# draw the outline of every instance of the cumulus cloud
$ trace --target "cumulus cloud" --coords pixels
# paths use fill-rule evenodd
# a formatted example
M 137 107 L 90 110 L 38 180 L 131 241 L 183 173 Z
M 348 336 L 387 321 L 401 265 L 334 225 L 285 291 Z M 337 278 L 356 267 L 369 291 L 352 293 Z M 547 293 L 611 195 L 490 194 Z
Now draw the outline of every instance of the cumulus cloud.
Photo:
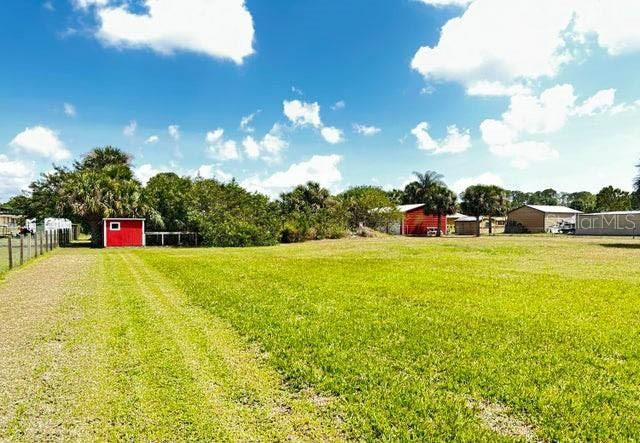
M 174 141 L 178 141 L 180 139 L 180 135 L 179 126 L 177 125 L 169 125 L 167 129 L 169 135 Z
M 469 186 L 478 184 L 487 185 L 491 185 L 504 186 L 504 183 L 501 177 L 491 172 L 486 172 L 475 177 L 467 177 L 461 178 L 454 182 L 451 187 L 456 193 L 460 193 L 464 191 Z
M 241 118 L 240 125 L 240 129 L 245 132 L 250 132 L 248 133 L 254 132 L 254 128 L 250 126 L 251 123 L 256 116 L 257 114 L 261 112 L 261 110 L 258 110 L 248 115 Z
M 231 174 L 227 173 L 214 165 L 208 164 L 204 164 L 193 170 L 188 171 L 187 175 L 206 179 L 215 179 L 222 182 L 226 182 L 230 181 L 233 177 Z
M 238 150 L 236 141 L 232 140 L 224 140 L 224 131 L 222 128 L 218 128 L 213 131 L 208 132 L 205 139 L 208 145 L 207 150 L 209 156 L 220 161 L 237 160 L 241 158 Z
M 526 169 L 531 163 L 555 159 L 559 158 L 559 152 L 546 142 L 530 141 L 523 141 L 521 142 L 512 143 L 501 145 L 496 145 L 490 146 L 490 151 L 497 156 L 510 158 L 512 166 L 519 169 Z
M 147 144 L 154 144 L 158 142 L 159 141 L 159 137 L 156 135 L 152 135 L 146 139 L 144 143 Z
M 146 185 L 151 178 L 160 173 L 165 172 L 170 172 L 170 168 L 163 167 L 157 168 L 154 167 L 150 164 L 143 164 L 139 166 L 134 168 L 133 167 L 134 177 L 144 185 Z
M 343 100 L 339 100 L 333 105 L 331 107 L 332 110 L 337 110 L 344 109 L 346 106 L 346 102 Z
M 480 128 L 483 140 L 489 145 L 491 152 L 498 156 L 511 158 L 513 166 L 520 168 L 525 168 L 533 162 L 555 159 L 559 157 L 558 151 L 544 141 L 538 141 L 527 139 L 532 136 L 557 132 L 564 127 L 571 116 L 588 116 L 608 111 L 612 114 L 634 109 L 635 105 L 622 104 L 615 106 L 615 89 L 600 90 L 577 106 L 573 85 L 565 84 L 552 87 L 544 91 L 538 96 L 528 94 L 516 95 L 511 98 L 508 110 L 502 114 L 502 120 L 486 119 L 481 123 Z
M 460 131 L 455 124 L 447 127 L 447 135 L 444 139 L 438 140 L 433 139 L 429 133 L 429 124 L 423 121 L 410 131 L 416 138 L 418 148 L 422 150 L 430 151 L 435 154 L 450 153 L 458 153 L 466 151 L 471 145 L 469 130 Z
M 21 161 L 11 160 L 5 155 L 0 154 L 0 201 L 4 201 L 10 197 L 17 194 L 21 191 L 26 189 L 34 177 L 34 173 L 33 164 Z
M 245 179 L 241 184 L 246 188 L 250 190 L 264 193 L 273 197 L 277 196 L 281 192 L 285 191 L 308 181 L 315 181 L 328 188 L 333 188 L 342 180 L 342 176 L 338 166 L 343 158 L 339 155 L 333 154 L 331 155 L 314 155 L 308 160 L 299 163 L 293 164 L 286 170 L 277 172 L 265 178 L 261 178 L 257 175 Z
M 58 136 L 58 133 L 49 128 L 42 126 L 29 127 L 14 137 L 10 144 L 14 148 L 22 152 L 59 161 L 65 160 L 71 157 L 71 153 L 65 146 Z
M 423 45 L 412 58 L 411 67 L 427 78 L 460 82 L 473 92 L 503 89 L 489 86 L 511 85 L 520 80 L 533 80 L 543 77 L 554 77 L 561 67 L 575 58 L 575 45 L 586 45 L 594 42 L 614 55 L 640 50 L 640 28 L 636 25 L 640 20 L 640 2 L 633 0 L 618 0 L 614 7 L 600 0 L 474 0 L 459 17 L 452 18 L 442 27 L 439 42 L 432 47 Z M 425 3 L 436 4 L 469 3 L 449 0 L 424 0 Z M 499 95 L 508 95 L 510 86 Z
M 248 158 L 253 159 L 261 158 L 268 162 L 275 162 L 279 161 L 281 152 L 288 147 L 288 142 L 283 139 L 281 126 L 276 123 L 269 132 L 259 141 L 250 136 L 245 137 L 242 143 L 246 154 Z
M 474 0 L 418 0 L 423 3 L 434 6 L 438 7 L 451 6 L 464 7 L 470 4 Z
M 286 99 L 283 103 L 283 111 L 285 116 L 296 126 L 303 126 L 310 125 L 316 128 L 320 128 L 322 126 L 322 122 L 320 118 L 320 107 L 317 102 L 311 103 L 302 102 L 298 100 L 287 101 Z
M 467 94 L 473 96 L 509 96 L 527 94 L 531 93 L 530 88 L 521 84 L 506 85 L 497 81 L 479 81 L 468 85 L 466 92 Z
M 131 120 L 128 125 L 126 125 L 123 129 L 123 134 L 126 136 L 130 137 L 134 135 L 137 129 L 137 123 L 135 120 Z
M 70 103 L 64 103 L 63 105 L 63 109 L 65 114 L 71 117 L 74 117 L 78 114 L 74 105 Z
M 574 110 L 575 114 L 579 116 L 592 115 L 605 111 L 613 107 L 615 100 L 616 89 L 606 89 L 599 91 L 591 97 L 587 99 L 579 106 Z
M 381 129 L 377 127 L 373 126 L 365 125 L 357 123 L 353 125 L 354 131 L 360 134 L 367 136 L 371 136 L 381 132 Z
M 344 141 L 343 134 L 342 130 L 334 127 L 323 127 L 321 130 L 321 134 L 325 141 L 331 144 L 336 144 L 340 143 Z
M 177 51 L 190 51 L 217 58 L 228 59 L 242 65 L 244 58 L 253 54 L 254 29 L 252 17 L 243 0 L 182 0 L 178 2 L 173 0 L 142 0 L 139 5 L 144 12 L 132 12 L 133 1 L 111 2 L 104 0 L 75 0 L 77 6 L 84 9 L 92 8 L 99 21 L 99 26 L 96 31 L 96 37 L 106 45 L 121 48 L 148 48 L 162 54 L 171 54 Z

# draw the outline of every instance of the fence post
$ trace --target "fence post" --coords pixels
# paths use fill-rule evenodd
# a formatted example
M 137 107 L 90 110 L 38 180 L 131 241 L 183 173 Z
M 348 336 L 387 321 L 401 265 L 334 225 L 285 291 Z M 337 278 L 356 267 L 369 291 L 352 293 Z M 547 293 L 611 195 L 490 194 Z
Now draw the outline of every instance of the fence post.
M 24 263 L 24 237 L 21 233 L 19 242 L 20 246 L 20 254 L 19 252 L 20 265 L 23 265 Z
M 9 234 L 8 239 L 8 259 L 9 269 L 12 269 L 13 265 L 12 248 L 12 241 L 11 234 Z

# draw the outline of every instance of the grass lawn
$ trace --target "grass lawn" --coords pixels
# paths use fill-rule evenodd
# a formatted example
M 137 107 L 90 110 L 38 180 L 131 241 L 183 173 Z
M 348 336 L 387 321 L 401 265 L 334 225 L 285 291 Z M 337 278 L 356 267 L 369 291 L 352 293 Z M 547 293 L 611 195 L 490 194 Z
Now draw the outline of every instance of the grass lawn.
M 0 437 L 29 439 L 47 437 L 150 440 L 339 440 L 343 439 L 428 440 L 627 440 L 640 436 L 640 271 L 640 240 L 533 236 L 498 236 L 490 238 L 396 238 L 326 241 L 266 248 L 214 249 L 61 250 L 10 275 L 0 289 L 0 320 L 12 320 L 0 325 L 0 348 L 12 350 L 12 358 L 0 371 L 0 397 Z M 13 285 L 33 267 L 78 256 L 84 271 L 76 278 L 59 284 L 66 288 L 57 302 L 36 311 L 50 319 L 39 323 L 15 323 L 13 308 L 1 308 Z M 7 333 L 13 328 L 30 329 L 20 340 Z

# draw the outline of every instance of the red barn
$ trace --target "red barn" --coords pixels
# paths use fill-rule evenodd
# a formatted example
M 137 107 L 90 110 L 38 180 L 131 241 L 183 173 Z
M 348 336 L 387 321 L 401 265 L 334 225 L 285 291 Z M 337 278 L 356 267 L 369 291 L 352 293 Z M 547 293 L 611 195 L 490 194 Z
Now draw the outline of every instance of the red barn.
M 103 239 L 104 247 L 116 247 L 139 246 L 145 246 L 145 219 L 139 218 L 103 218 Z
M 413 235 L 418 236 L 423 235 L 427 235 L 431 233 L 436 234 L 438 227 L 438 216 L 435 214 L 424 214 L 424 204 L 411 204 L 407 205 L 402 205 L 398 206 L 398 210 L 404 215 L 400 225 L 400 235 Z M 446 234 L 447 228 L 446 215 L 440 215 L 440 228 L 443 234 Z

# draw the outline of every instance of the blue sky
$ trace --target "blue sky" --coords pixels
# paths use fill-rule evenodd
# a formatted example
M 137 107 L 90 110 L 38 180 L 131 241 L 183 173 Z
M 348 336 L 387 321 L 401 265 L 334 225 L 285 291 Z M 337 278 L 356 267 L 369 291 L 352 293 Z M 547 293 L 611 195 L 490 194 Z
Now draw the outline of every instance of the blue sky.
M 312 178 L 337 191 L 359 183 L 401 188 L 414 170 L 437 170 L 457 192 L 475 182 L 496 183 L 511 189 L 532 190 L 550 187 L 565 191 L 592 190 L 611 184 L 629 190 L 640 155 L 640 82 L 636 81 L 640 66 L 640 7 L 636 1 L 568 0 L 564 3 L 550 0 L 325 0 L 268 1 L 264 0 L 8 0 L 0 17 L 2 61 L 0 80 L 0 201 L 17 192 L 53 164 L 66 164 L 96 146 L 113 145 L 131 152 L 139 179 L 167 170 L 228 180 L 232 176 L 247 187 L 273 195 Z

